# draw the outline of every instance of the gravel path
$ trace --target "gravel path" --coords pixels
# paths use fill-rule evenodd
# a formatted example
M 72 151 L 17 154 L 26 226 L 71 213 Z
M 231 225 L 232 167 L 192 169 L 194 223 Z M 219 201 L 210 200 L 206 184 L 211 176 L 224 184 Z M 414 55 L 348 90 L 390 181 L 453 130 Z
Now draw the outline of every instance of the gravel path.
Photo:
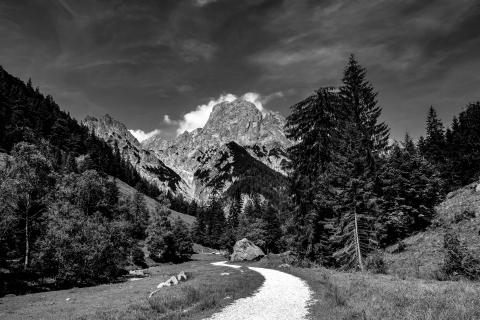
M 266 279 L 260 288 L 253 296 L 236 300 L 221 311 L 213 315 L 209 320 L 251 320 L 255 319 L 262 320 L 301 320 L 306 319 L 308 304 L 311 299 L 311 290 L 305 282 L 297 277 L 280 271 L 264 268 L 250 267 L 248 268 L 259 273 Z M 237 269 L 241 266 L 227 264 L 224 262 L 211 263 L 214 265 L 231 267 Z

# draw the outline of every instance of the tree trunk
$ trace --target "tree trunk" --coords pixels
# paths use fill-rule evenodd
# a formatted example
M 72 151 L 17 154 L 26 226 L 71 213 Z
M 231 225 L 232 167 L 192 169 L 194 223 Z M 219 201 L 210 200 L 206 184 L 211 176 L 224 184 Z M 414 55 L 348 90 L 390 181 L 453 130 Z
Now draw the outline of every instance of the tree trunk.
M 24 271 L 27 271 L 29 264 L 30 247 L 29 240 L 30 235 L 29 234 L 29 222 L 28 211 L 25 216 L 25 254 L 24 267 Z
M 355 227 L 354 234 L 355 238 L 357 255 L 358 263 L 360 269 L 363 273 L 364 269 L 360 245 L 359 233 L 358 226 L 358 218 L 356 210 L 356 205 L 354 205 L 354 217 Z

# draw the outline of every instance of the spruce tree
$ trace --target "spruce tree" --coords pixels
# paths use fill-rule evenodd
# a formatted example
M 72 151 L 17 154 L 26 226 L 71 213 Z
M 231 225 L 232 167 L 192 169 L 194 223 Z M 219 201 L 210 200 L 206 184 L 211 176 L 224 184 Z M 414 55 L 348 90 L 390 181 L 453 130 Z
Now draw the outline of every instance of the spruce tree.
M 383 188 L 383 195 L 381 207 L 383 213 L 379 220 L 382 227 L 381 234 L 379 238 L 383 246 L 389 245 L 415 232 L 426 228 L 434 217 L 434 207 L 440 200 L 442 196 L 442 180 L 438 171 L 432 164 L 421 155 L 410 136 L 407 133 L 402 145 L 395 143 L 380 178 L 384 181 Z
M 363 271 L 365 257 L 376 245 L 376 232 L 372 227 L 373 223 L 380 213 L 378 205 L 381 196 L 375 187 L 378 182 L 378 177 L 388 145 L 389 129 L 385 123 L 378 120 L 382 110 L 377 103 L 377 95 L 369 81 L 366 80 L 366 70 L 360 66 L 352 54 L 344 71 L 343 85 L 340 89 L 340 93 L 344 115 L 342 138 L 337 150 L 337 158 L 334 164 L 338 167 L 334 171 L 338 174 L 335 188 L 337 192 L 337 200 L 334 207 L 338 217 L 335 234 L 332 238 L 338 247 L 334 255 L 341 266 L 345 268 L 357 268 Z
M 426 133 L 425 144 L 423 148 L 424 155 L 432 162 L 439 166 L 443 165 L 445 161 L 445 132 L 444 127 L 440 119 L 438 118 L 436 110 L 431 106 L 428 112 L 426 124 Z
M 328 202 L 331 197 L 329 190 L 324 188 L 328 183 L 329 176 L 327 172 L 331 166 L 338 143 L 342 126 L 342 112 L 339 95 L 332 88 L 321 88 L 309 97 L 291 107 L 292 111 L 287 119 L 286 130 L 287 137 L 295 141 L 295 145 L 288 149 L 290 164 L 290 174 L 289 178 L 291 195 L 287 205 L 288 217 L 286 223 L 286 241 L 288 246 L 299 254 L 300 258 L 312 260 L 323 260 L 324 251 L 322 241 L 329 238 L 322 222 L 331 217 L 332 211 L 323 202 L 315 199 L 322 199 Z

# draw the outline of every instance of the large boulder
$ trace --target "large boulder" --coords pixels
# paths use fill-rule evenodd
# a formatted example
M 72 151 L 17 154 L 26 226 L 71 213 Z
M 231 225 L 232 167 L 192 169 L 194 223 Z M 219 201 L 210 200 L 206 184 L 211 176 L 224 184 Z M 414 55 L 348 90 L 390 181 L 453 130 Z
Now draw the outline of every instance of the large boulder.
M 233 252 L 230 258 L 230 261 L 243 261 L 245 260 L 250 261 L 259 259 L 265 256 L 264 252 L 257 246 L 251 241 L 245 238 L 243 238 L 235 243 L 233 248 Z

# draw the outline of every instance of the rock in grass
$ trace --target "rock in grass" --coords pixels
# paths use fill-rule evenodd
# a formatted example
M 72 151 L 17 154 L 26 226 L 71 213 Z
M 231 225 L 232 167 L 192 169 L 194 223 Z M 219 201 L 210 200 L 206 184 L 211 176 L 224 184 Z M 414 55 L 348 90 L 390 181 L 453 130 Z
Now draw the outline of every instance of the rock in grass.
M 140 269 L 141 270 L 131 270 L 129 271 L 129 275 L 134 276 L 140 277 L 144 277 L 145 275 L 144 271 Z
M 178 283 L 177 277 L 173 276 L 164 282 L 160 283 L 157 287 L 158 288 L 166 287 L 179 284 Z
M 230 258 L 230 261 L 248 261 L 257 260 L 265 256 L 264 252 L 257 246 L 251 241 L 246 238 L 243 238 L 235 243 L 233 248 L 233 252 Z
M 184 271 L 181 271 L 177 276 L 178 281 L 186 281 L 187 279 L 187 277 Z

